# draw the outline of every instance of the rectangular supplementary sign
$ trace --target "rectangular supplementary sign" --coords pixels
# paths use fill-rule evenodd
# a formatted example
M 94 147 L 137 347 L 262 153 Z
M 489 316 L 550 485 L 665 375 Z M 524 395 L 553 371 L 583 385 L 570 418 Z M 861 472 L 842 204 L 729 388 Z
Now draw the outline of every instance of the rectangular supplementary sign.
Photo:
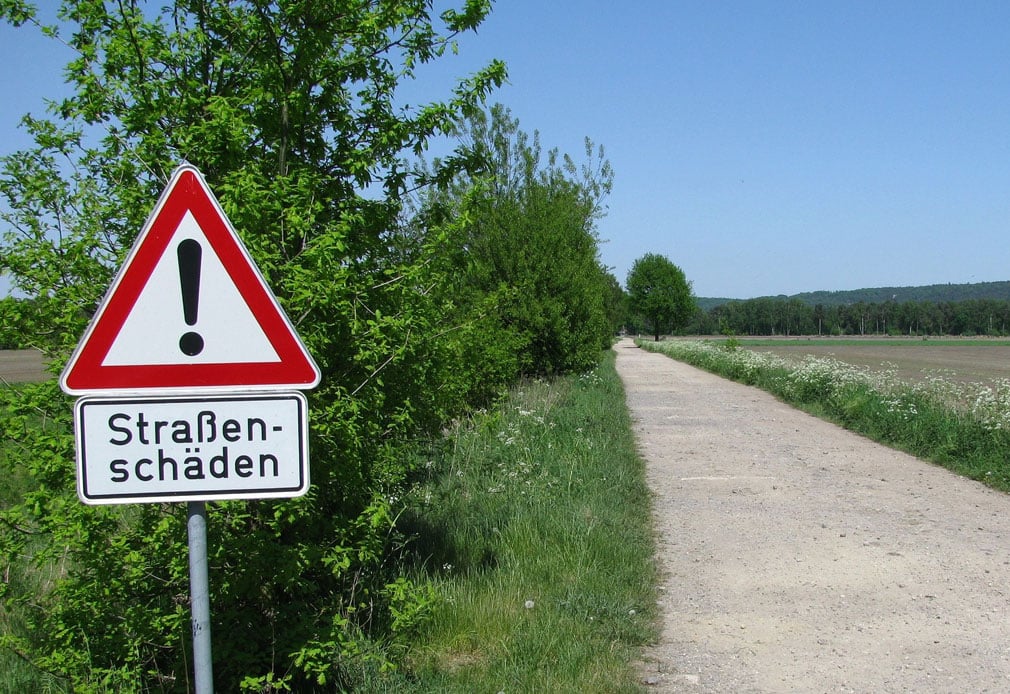
M 82 397 L 74 408 L 77 445 L 78 495 L 85 504 L 110 504 L 298 497 L 306 492 L 309 486 L 307 401 L 300 392 L 232 396 Z

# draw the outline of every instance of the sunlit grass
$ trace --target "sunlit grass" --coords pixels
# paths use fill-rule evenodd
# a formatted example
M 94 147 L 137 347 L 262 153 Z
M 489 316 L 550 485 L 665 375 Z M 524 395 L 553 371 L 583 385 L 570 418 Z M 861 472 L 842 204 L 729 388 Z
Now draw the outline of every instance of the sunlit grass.
M 439 599 L 430 622 L 408 653 L 410 691 L 466 692 L 528 691 L 532 692 L 639 691 L 632 665 L 641 646 L 655 636 L 653 543 L 649 522 L 649 499 L 641 460 L 637 456 L 611 353 L 603 366 L 591 374 L 548 382 L 530 382 L 515 392 L 500 412 L 480 416 L 456 426 L 447 455 L 432 463 L 430 476 L 415 492 L 420 511 L 412 521 L 418 531 L 419 576 L 433 581 Z

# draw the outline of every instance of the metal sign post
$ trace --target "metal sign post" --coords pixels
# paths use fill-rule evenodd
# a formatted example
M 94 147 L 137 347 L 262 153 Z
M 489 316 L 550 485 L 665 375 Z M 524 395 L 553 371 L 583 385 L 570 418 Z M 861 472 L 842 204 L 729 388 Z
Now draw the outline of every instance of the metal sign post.
M 207 527 L 206 504 L 202 501 L 190 501 L 188 505 L 188 519 L 187 523 L 189 548 L 191 595 L 191 618 L 193 642 L 195 688 L 196 694 L 213 694 L 213 678 L 207 543 Z

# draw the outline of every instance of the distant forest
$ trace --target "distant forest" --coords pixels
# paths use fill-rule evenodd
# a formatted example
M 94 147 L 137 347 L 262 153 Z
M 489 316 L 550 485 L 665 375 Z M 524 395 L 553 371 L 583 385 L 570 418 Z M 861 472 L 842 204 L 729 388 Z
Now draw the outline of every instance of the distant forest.
M 841 291 L 820 291 L 787 296 L 763 297 L 744 300 L 697 298 L 698 310 L 685 332 L 689 334 L 776 335 L 975 335 L 1010 336 L 1010 282 L 987 282 L 972 284 L 949 284 L 914 287 L 888 287 Z

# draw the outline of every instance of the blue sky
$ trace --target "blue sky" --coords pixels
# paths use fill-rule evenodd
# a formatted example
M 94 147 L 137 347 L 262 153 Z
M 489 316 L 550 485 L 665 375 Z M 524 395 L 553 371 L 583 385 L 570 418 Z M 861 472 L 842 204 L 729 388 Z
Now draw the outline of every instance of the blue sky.
M 584 136 L 604 146 L 617 175 L 607 217 L 600 224 L 603 260 L 623 283 L 634 260 L 647 252 L 662 253 L 683 268 L 697 295 L 742 298 L 820 290 L 1010 280 L 1010 2 L 782 1 L 715 2 L 579 0 L 500 0 L 479 33 L 462 38 L 459 55 L 442 60 L 415 88 L 419 97 L 441 98 L 450 76 L 466 74 L 494 56 L 507 61 L 511 82 L 491 98 L 508 106 L 525 131 L 539 130 L 543 145 L 581 156 Z M 18 145 L 16 121 L 25 111 L 41 111 L 42 96 L 59 92 L 64 55 L 45 40 L 25 40 L 26 33 L 0 26 L 0 69 L 7 96 L 0 100 L 0 152 Z

